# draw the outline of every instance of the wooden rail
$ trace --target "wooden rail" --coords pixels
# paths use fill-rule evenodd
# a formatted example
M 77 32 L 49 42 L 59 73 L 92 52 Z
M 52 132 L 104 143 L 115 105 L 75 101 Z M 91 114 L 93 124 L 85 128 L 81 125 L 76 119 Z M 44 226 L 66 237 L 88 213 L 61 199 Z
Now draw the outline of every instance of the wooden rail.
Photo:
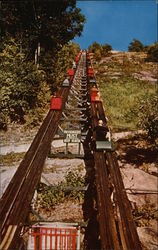
M 46 159 L 52 141 L 55 134 L 62 114 L 62 110 L 56 111 L 50 110 L 48 113 L 24 158 L 8 186 L 0 201 L 0 213 L 1 223 L 0 227 L 1 241 L 0 249 L 4 250 L 8 249 L 12 250 L 18 249 L 18 241 L 21 230 L 25 222 L 34 193 L 41 176 L 42 171 L 45 159 Z M 105 150 L 97 151 L 93 149 L 93 153 L 95 165 L 95 174 L 97 194 L 98 218 L 99 218 L 101 245 L 102 249 L 111 250 L 142 250 L 136 229 L 131 210 L 131 206 L 125 190 L 116 156 L 114 152 L 106 152 Z M 99 119 L 106 121 L 105 113 L 103 107 L 102 102 L 91 102 L 89 108 L 87 103 L 85 101 L 79 105 L 84 107 L 83 112 L 88 118 L 90 122 L 86 126 L 90 123 L 92 131 L 93 131 Z M 80 82 L 83 86 L 83 92 L 90 91 L 90 85 L 87 76 L 87 72 L 86 57 L 84 52 L 81 58 L 76 74 L 77 74 Z M 62 96 L 63 110 L 68 97 L 70 88 L 62 87 L 59 94 Z M 87 96 L 87 99 L 90 103 L 90 96 Z M 93 138 L 95 141 L 95 132 L 93 132 Z M 88 142 L 91 142 L 90 137 Z M 71 78 L 71 85 L 73 81 Z
M 102 249 L 120 249 L 127 250 L 142 249 L 138 236 L 132 214 L 131 206 L 126 193 L 116 156 L 114 152 L 109 152 L 104 150 L 98 151 L 94 150 L 95 170 L 96 183 L 98 202 L 100 233 Z M 94 129 L 100 119 L 106 122 L 105 114 L 102 102 L 91 102 L 91 119 L 92 131 Z M 95 141 L 95 132 L 93 132 L 93 138 Z
M 58 127 L 58 124 L 60 119 L 68 97 L 70 87 L 63 87 L 62 87 L 58 94 L 62 97 L 62 110 L 56 110 L 58 111 L 51 110 L 49 111 L 40 128 L 24 158 L 20 164 L 15 174 L 9 184 L 7 188 L 0 201 L 0 236 L 1 234 L 0 243 L 0 250 L 9 249 L 13 250 L 18 249 L 18 241 L 20 232 L 25 222 L 35 190 L 40 179 L 46 157 L 47 157 L 52 141 Z M 71 77 L 70 82 L 71 87 L 73 81 L 73 77 Z M 75 72 L 79 74 L 79 69 Z

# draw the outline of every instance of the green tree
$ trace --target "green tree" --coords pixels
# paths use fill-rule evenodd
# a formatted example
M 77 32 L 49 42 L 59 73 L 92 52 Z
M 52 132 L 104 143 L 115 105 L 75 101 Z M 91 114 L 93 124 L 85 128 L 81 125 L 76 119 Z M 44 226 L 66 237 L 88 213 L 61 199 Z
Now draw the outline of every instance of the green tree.
M 44 79 L 44 73 L 37 69 L 32 63 L 28 62 L 24 62 L 24 54 L 20 53 L 19 48 L 13 39 L 6 43 L 8 44 L 4 44 L 4 49 L 1 51 L 0 56 L 0 105 L 1 110 L 0 123 L 0 128 L 5 128 L 9 122 L 16 121 L 23 123 L 25 121 L 24 116 L 29 110 L 34 108 L 37 102 L 37 97 Z
M 39 42 L 42 48 L 44 48 L 44 51 L 53 50 L 57 48 L 59 49 L 62 45 L 66 44 L 76 36 L 80 36 L 85 22 L 85 17 L 80 13 L 80 9 L 76 7 L 76 0 L 62 0 L 58 1 L 42 0 L 37 0 L 17 1 L 7 0 L 9 1 L 1 0 L 1 20 L 3 20 L 1 27 L 2 35 L 5 36 L 9 35 L 21 40 L 21 44 L 29 47 L 32 56 L 33 56 Z
M 101 56 L 102 56 L 100 49 L 96 49 L 94 54 L 95 58 L 97 61 L 100 60 L 101 60 Z
M 0 53 L 0 107 L 1 111 L 0 120 L 0 128 L 7 128 L 7 124 L 14 121 L 18 122 L 23 123 L 27 122 L 28 125 L 35 126 L 39 124 L 42 120 L 43 116 L 47 109 L 49 104 L 50 96 L 62 82 L 67 74 L 68 68 L 72 67 L 72 62 L 76 55 L 80 49 L 79 45 L 71 42 L 67 45 L 64 45 L 61 50 L 57 51 L 56 57 L 53 57 L 52 51 L 48 51 L 45 57 L 43 57 L 42 66 L 38 70 L 33 63 L 25 61 L 24 54 L 20 52 L 20 48 L 16 43 L 14 39 L 10 39 L 10 40 L 3 44 L 3 48 Z
M 0 12 L 1 16 L 0 29 L 1 34 L 0 49 L 0 82 L 1 86 L 0 93 L 0 105 L 1 109 L 0 126 L 2 128 L 6 127 L 7 123 L 14 121 L 25 122 L 25 117 L 35 113 L 38 108 L 43 109 L 44 103 L 46 103 L 51 91 L 51 94 L 62 80 L 66 71 L 72 62 L 72 58 L 78 53 L 79 46 L 75 44 L 69 43 L 75 36 L 80 36 L 85 22 L 85 18 L 81 13 L 79 8 L 76 8 L 76 0 L 62 0 L 58 1 L 40 0 L 15 1 L 9 0 L 8 1 L 2 0 L 0 3 Z M 34 56 L 38 46 L 40 44 L 40 64 L 38 70 L 34 64 Z M 47 90 L 49 94 L 42 94 Z
M 89 52 L 94 53 L 95 53 L 96 50 L 100 50 L 101 51 L 102 50 L 102 46 L 98 43 L 97 42 L 93 42 L 92 45 L 91 44 L 88 48 Z
M 147 51 L 147 61 L 156 62 L 158 62 L 158 42 L 156 42 L 156 43 L 150 46 L 148 46 Z
M 139 52 L 143 51 L 144 47 L 144 46 L 139 40 L 135 39 L 133 39 L 133 40 L 128 47 L 128 51 L 131 52 Z
M 94 55 L 96 59 L 96 60 L 100 60 L 102 56 L 106 56 L 112 49 L 112 46 L 106 43 L 107 44 L 102 45 L 96 42 L 93 42 L 89 47 L 89 49 L 88 47 L 89 52 L 94 53 Z
M 107 44 L 102 45 L 102 56 L 106 56 L 112 49 L 112 46 L 111 45 L 106 43 Z
M 7 0 L 9 1 L 1 0 L 1 13 L 3 22 L 0 23 L 0 28 L 2 35 L 5 40 L 9 40 L 10 37 L 14 37 L 16 42 L 19 46 L 21 52 L 25 53 L 24 61 L 34 61 L 35 52 L 40 45 L 40 60 L 37 56 L 38 65 L 40 62 L 40 68 L 45 70 L 46 76 L 46 80 L 52 91 L 57 86 L 60 77 L 56 75 L 59 73 L 59 64 L 61 67 L 61 60 L 60 56 L 65 57 L 62 51 L 64 51 L 64 45 L 66 45 L 76 36 L 80 36 L 85 22 L 85 17 L 81 13 L 79 8 L 76 8 L 76 0 L 62 0 L 58 1 L 40 0 L 17 1 Z M 63 64 L 63 71 L 65 68 Z
M 75 57 L 78 53 L 80 51 L 80 47 L 76 44 L 71 42 L 66 45 L 62 46 L 63 47 L 59 50 L 56 50 L 55 56 L 54 53 L 52 51 L 48 51 L 45 56 L 46 57 L 42 57 L 41 66 L 40 68 L 45 71 L 46 76 L 46 80 L 51 90 L 51 93 L 53 93 L 55 89 L 56 90 L 58 86 L 60 86 L 62 82 L 67 75 L 67 73 L 68 69 L 72 67 L 72 63 Z

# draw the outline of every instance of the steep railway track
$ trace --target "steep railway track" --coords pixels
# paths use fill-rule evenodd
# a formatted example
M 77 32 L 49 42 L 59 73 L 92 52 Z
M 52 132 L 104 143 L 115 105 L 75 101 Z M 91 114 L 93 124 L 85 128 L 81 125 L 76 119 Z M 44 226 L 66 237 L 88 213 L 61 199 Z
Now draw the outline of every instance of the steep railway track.
M 47 115 L 41 126 L 30 147 L 19 167 L 8 186 L 0 201 L 1 227 L 0 225 L 1 242 L 0 249 L 17 249 L 17 240 L 24 224 L 29 210 L 30 204 L 41 175 L 45 159 L 46 159 L 51 143 L 56 132 L 61 115 L 66 103 L 73 80 L 71 77 L 70 88 L 62 87 L 59 93 L 62 98 L 62 110 L 58 111 L 50 110 Z M 95 174 L 97 194 L 98 218 L 99 218 L 101 245 L 102 249 L 131 250 L 137 250 L 141 249 L 141 245 L 137 233 L 135 225 L 133 220 L 130 203 L 127 197 L 120 172 L 115 153 L 102 150 L 98 152 L 94 150 L 93 154 L 95 165 Z M 91 121 L 92 131 L 96 125 L 99 119 L 106 121 L 105 113 L 103 107 L 102 102 L 90 102 L 90 115 L 87 109 L 85 113 Z M 86 56 L 84 52 L 82 56 L 77 68 L 75 77 L 80 77 L 75 81 L 81 81 L 84 87 L 88 80 L 87 75 Z M 86 88 L 89 94 L 91 86 L 88 81 L 87 87 L 82 89 L 85 94 Z M 79 105 L 86 107 L 86 102 L 84 101 Z M 95 140 L 95 134 L 93 131 L 93 137 Z

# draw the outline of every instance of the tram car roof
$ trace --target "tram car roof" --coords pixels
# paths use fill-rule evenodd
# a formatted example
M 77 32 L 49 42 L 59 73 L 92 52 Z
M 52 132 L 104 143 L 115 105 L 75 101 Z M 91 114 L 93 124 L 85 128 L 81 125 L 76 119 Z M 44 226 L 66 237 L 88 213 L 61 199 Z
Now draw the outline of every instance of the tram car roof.
M 62 85 L 64 87 L 69 87 L 70 85 L 69 79 L 66 78 L 63 82 Z

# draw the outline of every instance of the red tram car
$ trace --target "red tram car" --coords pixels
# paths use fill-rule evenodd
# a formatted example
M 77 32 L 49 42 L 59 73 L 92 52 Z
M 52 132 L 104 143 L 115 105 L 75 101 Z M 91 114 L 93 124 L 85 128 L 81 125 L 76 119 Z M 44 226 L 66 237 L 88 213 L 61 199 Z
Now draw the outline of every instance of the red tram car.
M 74 69 L 69 69 L 68 72 L 69 77 L 70 76 L 74 76 Z
M 79 56 L 76 56 L 75 60 L 76 62 L 77 64 L 79 60 Z
M 61 110 L 62 106 L 62 98 L 61 97 L 53 96 L 51 99 L 51 104 L 50 109 L 53 110 Z
M 100 99 L 100 95 L 98 89 L 94 86 L 94 88 L 93 86 L 90 92 L 91 100 L 91 102 L 100 102 L 101 100 Z
M 94 78 L 94 72 L 92 67 L 89 67 L 88 70 L 88 77 L 90 78 Z

